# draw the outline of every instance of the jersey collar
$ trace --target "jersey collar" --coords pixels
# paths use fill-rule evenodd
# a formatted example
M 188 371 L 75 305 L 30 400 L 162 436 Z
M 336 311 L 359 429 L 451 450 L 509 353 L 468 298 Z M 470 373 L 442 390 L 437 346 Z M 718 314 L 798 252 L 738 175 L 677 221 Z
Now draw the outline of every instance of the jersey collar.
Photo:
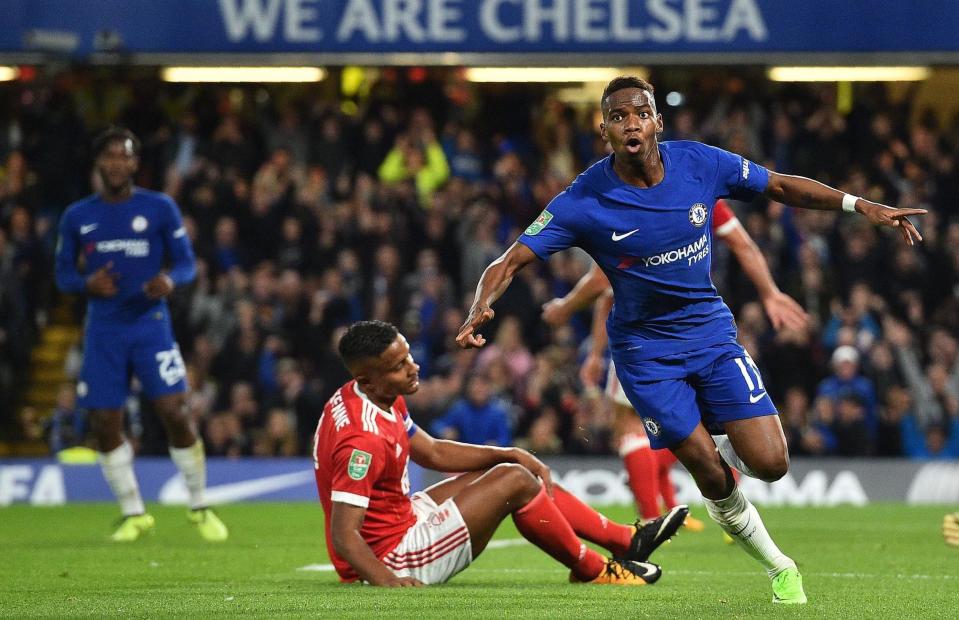
M 393 407 L 390 408 L 390 412 L 385 410 L 371 400 L 359 387 L 358 383 L 354 379 L 353 386 L 354 393 L 373 407 L 375 411 L 390 421 L 395 423 L 397 420 Z

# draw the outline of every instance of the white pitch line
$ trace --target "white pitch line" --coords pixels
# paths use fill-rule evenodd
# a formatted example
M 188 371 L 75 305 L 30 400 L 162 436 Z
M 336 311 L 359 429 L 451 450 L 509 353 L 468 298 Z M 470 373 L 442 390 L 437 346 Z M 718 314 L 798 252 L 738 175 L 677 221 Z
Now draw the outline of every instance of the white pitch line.
M 519 539 L 503 539 L 490 541 L 487 545 L 486 549 L 497 549 L 530 544 L 527 540 L 521 538 Z
M 335 570 L 335 567 L 331 564 L 311 564 L 309 565 L 303 566 L 296 569 L 297 571 L 318 572 L 330 572 Z

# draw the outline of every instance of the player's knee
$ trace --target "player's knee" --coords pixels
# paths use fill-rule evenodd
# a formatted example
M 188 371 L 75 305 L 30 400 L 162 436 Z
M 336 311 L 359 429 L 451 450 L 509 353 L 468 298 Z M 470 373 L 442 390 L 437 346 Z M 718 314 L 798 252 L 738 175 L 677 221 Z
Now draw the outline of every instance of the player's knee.
M 766 482 L 774 482 L 784 477 L 788 471 L 789 467 L 789 460 L 788 453 L 785 452 L 780 455 L 765 459 L 758 467 L 754 467 L 753 470 L 760 479 Z
M 500 483 L 511 491 L 510 495 L 515 499 L 519 499 L 528 501 L 534 497 L 540 491 L 540 484 L 537 478 L 526 468 L 521 465 L 515 464 L 499 464 L 493 468 L 498 474 Z

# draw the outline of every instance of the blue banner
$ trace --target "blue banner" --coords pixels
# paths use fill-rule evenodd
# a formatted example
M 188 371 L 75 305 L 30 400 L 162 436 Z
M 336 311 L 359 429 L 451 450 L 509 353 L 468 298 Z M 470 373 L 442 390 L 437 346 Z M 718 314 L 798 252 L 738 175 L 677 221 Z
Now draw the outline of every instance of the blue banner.
M 318 501 L 312 460 L 304 458 L 266 459 L 243 459 L 207 458 L 207 499 L 212 505 L 243 501 Z M 80 465 L 65 465 L 54 460 L 28 459 L 0 461 L 0 507 L 16 503 L 27 503 L 33 505 L 58 505 L 75 502 L 115 501 L 98 464 Z M 186 504 L 188 496 L 184 482 L 170 458 L 136 458 L 135 471 L 144 501 L 168 504 Z M 409 469 L 411 487 L 414 491 L 422 488 L 422 469 L 411 463 Z
M 468 54 L 543 53 L 852 53 L 857 52 L 936 53 L 959 51 L 959 3 L 954 0 L 844 0 L 579 0 L 94 0 L 66 2 L 59 0 L 0 0 L 5 23 L 0 32 L 0 51 L 54 51 L 83 57 L 99 50 L 139 53 L 248 53 L 271 52 L 327 54 L 362 53 L 421 53 L 448 52 Z M 637 54 L 635 64 L 645 61 Z

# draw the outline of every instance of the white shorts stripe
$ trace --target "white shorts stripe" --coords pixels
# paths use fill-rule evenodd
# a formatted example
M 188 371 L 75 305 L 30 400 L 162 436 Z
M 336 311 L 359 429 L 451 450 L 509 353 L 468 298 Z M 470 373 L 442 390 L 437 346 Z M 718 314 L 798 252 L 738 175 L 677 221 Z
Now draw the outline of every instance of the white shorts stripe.
M 410 498 L 417 521 L 406 533 L 398 545 L 381 559 L 396 575 L 413 577 L 426 584 L 444 583 L 472 562 L 472 550 L 468 529 L 456 504 L 451 497 L 438 506 L 426 492 L 417 492 Z

